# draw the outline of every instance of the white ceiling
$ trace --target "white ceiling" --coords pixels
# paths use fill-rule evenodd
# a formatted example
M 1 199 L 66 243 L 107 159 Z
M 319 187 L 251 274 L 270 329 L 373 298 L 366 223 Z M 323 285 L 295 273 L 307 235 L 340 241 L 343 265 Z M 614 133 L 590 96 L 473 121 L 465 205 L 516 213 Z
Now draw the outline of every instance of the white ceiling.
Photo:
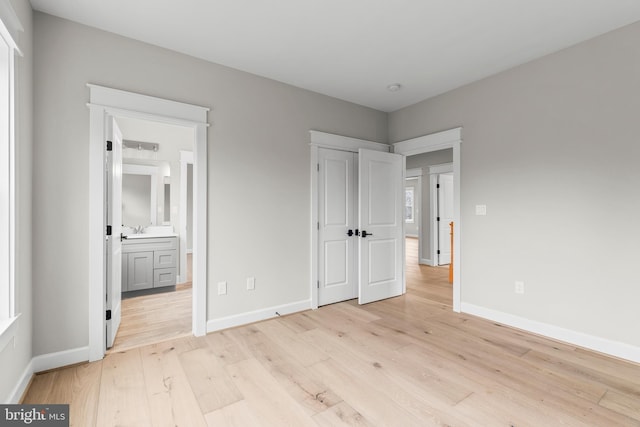
M 640 20 L 640 0 L 107 0 L 31 0 L 32 6 L 37 10 L 303 88 L 384 111 L 393 111 L 620 27 Z M 391 83 L 401 83 L 401 91 L 391 92 L 385 88 Z

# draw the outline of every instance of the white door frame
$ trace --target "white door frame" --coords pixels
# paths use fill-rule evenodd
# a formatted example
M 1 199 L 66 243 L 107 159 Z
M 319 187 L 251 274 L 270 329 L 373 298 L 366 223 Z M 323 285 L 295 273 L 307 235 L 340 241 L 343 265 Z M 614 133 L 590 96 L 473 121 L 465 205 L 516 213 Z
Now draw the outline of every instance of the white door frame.
M 193 152 L 180 150 L 180 204 L 179 208 L 180 228 L 180 246 L 179 250 L 180 254 L 180 273 L 178 283 L 186 282 L 187 278 L 187 216 L 188 212 L 187 207 L 187 175 L 188 163 L 193 165 L 194 161 Z
M 418 228 L 418 234 L 417 232 L 419 254 L 418 255 L 418 263 L 423 264 L 423 251 L 422 247 L 423 239 L 422 235 L 423 231 L 422 222 L 422 206 L 423 202 L 422 187 L 422 176 L 423 172 L 422 168 L 413 168 L 411 169 L 407 169 L 405 175 L 405 185 L 407 179 L 417 178 L 417 183 L 415 191 L 419 199 L 419 203 L 415 203 L 415 194 L 414 197 L 414 220 L 416 221 Z M 418 208 L 416 213 L 415 209 L 416 205 Z
M 318 309 L 318 226 L 319 217 L 318 216 L 318 163 L 319 159 L 318 154 L 318 148 L 324 148 L 352 152 L 357 153 L 360 148 L 385 152 L 390 152 L 390 146 L 386 144 L 348 137 L 322 132 L 311 130 L 310 135 L 311 157 L 310 161 L 311 183 L 311 221 L 310 225 L 311 233 L 311 275 L 310 279 L 311 309 Z
M 462 228 L 460 210 L 460 154 L 462 139 L 462 128 L 460 127 L 399 142 L 393 144 L 394 152 L 407 156 L 453 148 L 454 202 L 454 221 L 455 225 L 454 242 L 454 271 L 453 294 L 453 309 L 456 313 L 461 311 L 461 255 L 461 248 L 460 244 L 461 240 Z
M 193 308 L 192 329 L 195 336 L 206 335 L 206 319 L 207 237 L 207 126 L 207 115 L 209 108 L 182 103 L 91 84 L 87 84 L 90 94 L 88 106 L 90 110 L 89 128 L 90 132 L 89 145 L 89 295 L 89 362 L 103 359 L 105 352 L 105 257 L 104 242 L 105 234 L 104 211 L 105 207 L 104 188 L 105 146 L 106 134 L 105 119 L 106 115 L 129 117 L 188 127 L 194 129 L 194 149 L 195 153 L 194 176 L 194 242 L 195 255 L 193 269 Z
M 438 223 L 437 219 L 438 215 L 438 195 L 437 191 L 438 177 L 439 174 L 448 173 L 453 173 L 453 163 L 447 163 L 445 164 L 441 164 L 429 166 L 428 171 L 429 175 L 430 203 L 431 220 L 430 225 L 430 243 L 432 258 L 429 265 L 434 266 L 438 266 L 437 249 L 438 251 Z

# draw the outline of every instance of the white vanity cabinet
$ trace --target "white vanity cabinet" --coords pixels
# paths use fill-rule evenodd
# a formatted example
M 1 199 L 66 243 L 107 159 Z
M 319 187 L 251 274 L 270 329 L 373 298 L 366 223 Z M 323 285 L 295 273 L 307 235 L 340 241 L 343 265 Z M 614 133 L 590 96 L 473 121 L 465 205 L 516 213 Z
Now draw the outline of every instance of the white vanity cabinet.
M 176 285 L 177 261 L 177 237 L 163 237 L 140 235 L 136 235 L 135 239 L 131 236 L 122 242 L 122 292 L 128 292 L 167 287 Z

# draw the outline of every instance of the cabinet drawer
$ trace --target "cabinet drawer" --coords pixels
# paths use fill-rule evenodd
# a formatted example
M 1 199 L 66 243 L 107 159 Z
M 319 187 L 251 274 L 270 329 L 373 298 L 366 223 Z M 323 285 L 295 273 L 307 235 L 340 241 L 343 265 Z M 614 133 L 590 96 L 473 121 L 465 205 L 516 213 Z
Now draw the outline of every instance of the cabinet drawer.
M 154 269 L 154 278 L 153 287 L 155 288 L 168 286 L 172 286 L 176 285 L 176 268 L 162 268 L 160 269 Z
M 154 253 L 154 269 L 161 268 L 171 268 L 176 267 L 176 263 L 177 251 L 175 250 L 155 250 Z
M 159 237 L 155 238 L 148 238 L 128 239 L 123 241 L 122 249 L 123 253 L 127 253 L 145 251 L 167 250 L 176 249 L 178 246 L 176 237 Z

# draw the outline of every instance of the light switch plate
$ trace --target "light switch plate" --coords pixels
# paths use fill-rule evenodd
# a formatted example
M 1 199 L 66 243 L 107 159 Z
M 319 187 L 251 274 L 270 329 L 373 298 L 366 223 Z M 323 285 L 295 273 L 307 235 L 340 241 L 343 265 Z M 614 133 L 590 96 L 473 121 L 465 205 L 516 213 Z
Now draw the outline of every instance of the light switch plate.
M 487 209 L 486 205 L 476 205 L 475 210 L 476 215 L 481 215 L 483 216 L 487 214 Z
M 248 278 L 247 279 L 247 290 L 255 290 L 255 277 L 250 277 Z

